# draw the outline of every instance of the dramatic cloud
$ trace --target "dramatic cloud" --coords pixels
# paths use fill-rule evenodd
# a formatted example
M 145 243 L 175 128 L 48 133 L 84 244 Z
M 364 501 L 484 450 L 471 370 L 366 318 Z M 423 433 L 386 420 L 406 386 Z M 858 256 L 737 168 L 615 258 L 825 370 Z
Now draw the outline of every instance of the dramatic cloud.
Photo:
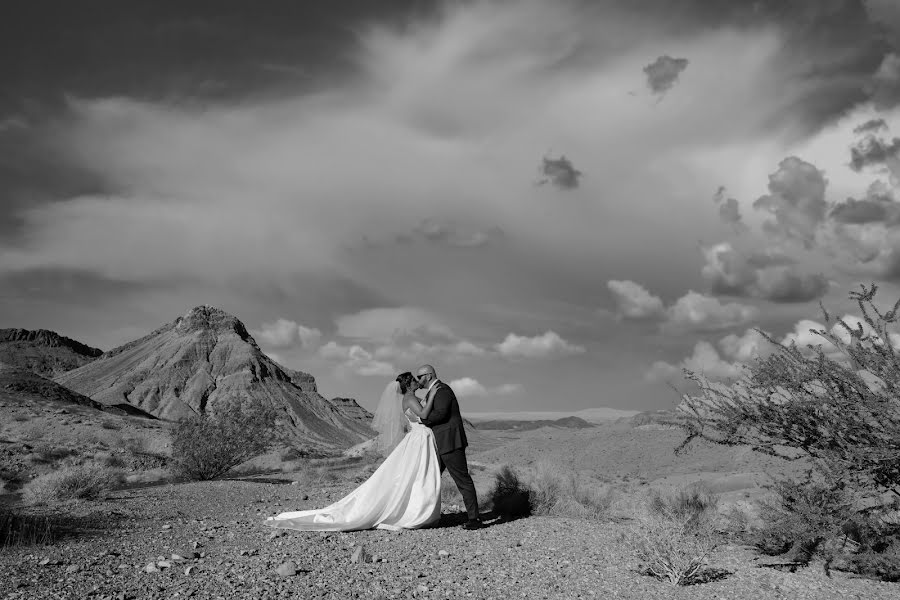
M 541 335 L 532 337 L 520 336 L 513 333 L 508 334 L 504 341 L 496 345 L 496 350 L 503 356 L 513 358 L 548 358 L 585 353 L 585 347 L 569 343 L 553 331 L 548 331 Z
M 647 85 L 653 93 L 661 95 L 671 89 L 678 79 L 681 73 L 687 68 L 689 61 L 683 58 L 674 58 L 667 55 L 663 55 L 658 57 L 654 62 L 644 67 L 643 70 L 647 79 Z
M 886 122 L 883 118 L 878 118 L 876 119 L 871 119 L 857 126 L 853 130 L 854 133 L 858 134 L 862 133 L 875 132 L 888 129 Z
M 889 142 L 870 134 L 851 147 L 851 158 L 850 167 L 857 172 L 868 166 L 887 166 L 899 176 L 897 168 L 900 163 L 898 156 L 900 152 L 900 138 L 895 137 Z
M 736 303 L 722 303 L 717 298 L 701 294 L 691 290 L 667 309 L 667 319 L 663 326 L 664 330 L 677 331 L 713 331 L 743 325 L 757 318 L 759 313 L 755 307 Z
M 747 329 L 743 335 L 730 334 L 720 339 L 717 344 L 720 351 L 725 358 L 740 363 L 747 364 L 758 358 L 763 358 L 775 351 L 773 346 L 757 329 Z
M 770 213 L 775 219 L 763 222 L 763 230 L 777 239 L 794 240 L 801 242 L 807 249 L 814 246 L 816 231 L 825 218 L 827 207 L 825 196 L 827 182 L 823 173 L 813 165 L 795 156 L 791 156 L 781 161 L 777 171 L 769 175 L 769 194 L 760 197 L 754 202 L 753 208 Z
M 865 197 L 860 199 L 849 198 L 844 202 L 835 204 L 829 214 L 829 218 L 838 223 L 858 225 L 873 223 L 883 223 L 890 226 L 900 224 L 900 205 L 896 201 L 894 190 L 879 180 L 871 184 L 867 190 Z
M 719 206 L 719 216 L 721 221 L 731 226 L 736 235 L 746 232 L 748 228 L 742 221 L 742 218 L 737 200 L 733 197 L 725 198 L 725 192 L 726 190 L 724 186 L 720 186 L 714 195 L 713 201 Z
M 643 286 L 628 280 L 609 280 L 606 287 L 612 292 L 620 315 L 627 319 L 652 319 L 661 317 L 665 314 L 663 302 L 659 297 L 651 295 Z
M 579 179 L 582 175 L 581 171 L 575 169 L 571 161 L 563 155 L 556 159 L 544 157 L 539 171 L 542 178 L 538 180 L 537 184 L 542 185 L 550 183 L 560 189 L 567 190 L 574 189 L 579 186 Z
M 713 293 L 759 298 L 780 303 L 805 302 L 822 296 L 829 290 L 829 281 L 823 273 L 802 273 L 797 265 L 789 264 L 790 258 L 777 254 L 755 254 L 745 255 L 726 242 L 704 248 L 705 265 L 702 269 L 702 276 L 709 283 Z
M 311 348 L 316 346 L 321 338 L 321 331 L 315 328 L 309 328 L 287 319 L 280 318 L 273 323 L 262 323 L 260 330 L 251 330 L 252 334 L 256 340 L 266 346 L 274 348 L 285 348 L 299 345 L 305 348 Z
M 883 110 L 897 106 L 900 101 L 900 54 L 890 53 L 885 55 L 869 87 L 872 100 L 876 107 Z

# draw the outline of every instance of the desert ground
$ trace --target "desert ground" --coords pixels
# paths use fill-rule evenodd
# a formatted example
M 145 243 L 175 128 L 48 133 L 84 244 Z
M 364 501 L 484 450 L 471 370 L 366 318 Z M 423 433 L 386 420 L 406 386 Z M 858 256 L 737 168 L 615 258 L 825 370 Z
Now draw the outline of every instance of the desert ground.
M 14 479 L 53 469 L 82 457 L 118 466 L 125 474 L 124 485 L 97 500 L 33 505 L 23 510 L 52 524 L 52 539 L 5 547 L 0 555 L 0 599 L 70 598 L 120 599 L 163 598 L 666 598 L 857 598 L 862 599 L 897 598 L 900 586 L 834 571 L 827 577 L 820 563 L 790 570 L 725 536 L 709 559 L 706 582 L 679 588 L 643 574 L 628 545 L 636 508 L 651 489 L 675 489 L 699 481 L 720 498 L 718 509 L 723 514 L 734 507 L 752 514 L 753 501 L 767 493 L 763 486 L 772 476 L 786 473 L 786 465 L 748 450 L 696 445 L 675 456 L 682 432 L 665 425 L 622 419 L 583 429 L 544 427 L 528 431 L 470 430 L 469 458 L 488 528 L 464 531 L 461 501 L 448 475 L 444 475 L 443 516 L 435 528 L 400 532 L 315 533 L 273 530 L 264 525 L 265 517 L 284 511 L 324 506 L 344 495 L 377 468 L 377 456 L 299 457 L 284 449 L 243 464 L 232 476 L 208 482 L 176 482 L 166 477 L 167 422 L 111 415 L 61 402 L 6 401 L 0 409 L 4 417 L 0 435 L 6 492 L 0 498 L 6 506 L 21 506 Z M 504 465 L 513 466 L 525 480 L 540 472 L 562 474 L 609 499 L 600 511 L 587 515 L 498 518 L 487 501 L 496 473 Z

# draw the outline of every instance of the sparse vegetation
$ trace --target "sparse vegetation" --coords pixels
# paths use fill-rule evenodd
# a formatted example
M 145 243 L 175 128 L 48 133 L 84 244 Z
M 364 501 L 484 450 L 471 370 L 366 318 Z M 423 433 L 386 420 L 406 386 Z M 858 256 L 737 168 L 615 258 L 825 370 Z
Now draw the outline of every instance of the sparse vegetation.
M 675 585 L 687 585 L 704 580 L 704 569 L 707 559 L 717 545 L 717 539 L 714 529 L 715 497 L 697 487 L 667 495 L 652 490 L 644 506 L 638 512 L 634 525 L 626 538 L 636 559 L 641 563 L 640 571 Z
M 229 401 L 216 413 L 197 415 L 179 422 L 172 435 L 172 458 L 175 471 L 178 475 L 195 480 L 207 480 L 222 476 L 238 465 L 267 451 L 276 440 L 273 431 L 275 416 L 273 408 L 258 405 L 247 406 L 238 401 Z
M 519 477 L 518 473 L 509 465 L 504 465 L 497 474 L 492 488 L 489 494 L 489 500 L 493 508 L 494 513 L 504 518 L 517 518 L 532 515 L 533 505 L 533 492 Z
M 52 540 L 52 529 L 50 521 L 47 517 L 23 514 L 8 507 L 0 507 L 0 549 L 5 549 L 17 546 L 34 545 L 47 543 Z
M 616 495 L 611 487 L 605 488 L 592 482 L 586 484 L 584 479 L 574 471 L 563 470 L 546 465 L 540 465 L 531 476 L 523 480 L 511 466 L 504 466 L 497 474 L 489 497 L 496 513 L 509 518 L 513 518 L 531 515 L 588 518 L 606 518 Z
M 789 551 L 803 563 L 814 555 L 824 556 L 826 568 L 845 553 L 850 556 L 834 564 L 872 575 L 873 569 L 860 566 L 860 552 L 873 558 L 866 563 L 882 565 L 873 570 L 885 577 L 900 570 L 895 526 L 890 526 L 900 503 L 900 358 L 890 326 L 899 320 L 900 300 L 884 314 L 873 303 L 877 285 L 849 294 L 859 307 L 863 321 L 853 328 L 840 318 L 834 330 L 810 330 L 822 338 L 824 344 L 802 350 L 794 344 L 787 347 L 759 331 L 774 346 L 774 353 L 755 362 L 744 377 L 731 386 L 719 385 L 689 371 L 686 375 L 700 387 L 700 396 L 685 396 L 683 404 L 690 416 L 683 424 L 688 433 L 682 447 L 698 438 L 725 445 L 748 445 L 758 451 L 789 460 L 805 459 L 814 471 L 807 482 L 781 483 L 775 487 L 776 501 L 763 507 L 768 512 L 765 527 L 755 532 L 757 547 L 766 552 Z M 868 541 L 855 540 L 847 533 L 852 530 L 867 531 Z M 822 306 L 826 326 L 833 321 Z
M 22 489 L 22 497 L 25 502 L 31 504 L 43 504 L 71 500 L 93 500 L 101 497 L 121 484 L 124 480 L 123 474 L 120 470 L 93 464 L 84 464 L 65 467 L 38 477 L 25 484 Z

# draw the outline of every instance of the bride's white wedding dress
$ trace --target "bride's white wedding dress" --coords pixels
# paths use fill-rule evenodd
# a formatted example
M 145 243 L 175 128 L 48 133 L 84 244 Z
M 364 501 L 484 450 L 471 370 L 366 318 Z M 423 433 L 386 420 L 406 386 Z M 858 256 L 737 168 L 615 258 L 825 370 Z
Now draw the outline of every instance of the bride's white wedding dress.
M 421 423 L 408 409 L 405 413 L 410 429 L 371 477 L 346 496 L 329 506 L 319 509 L 283 513 L 267 519 L 266 524 L 272 527 L 309 531 L 352 531 L 376 528 L 393 530 L 421 528 L 439 520 L 441 507 L 440 486 L 441 476 L 432 430 Z

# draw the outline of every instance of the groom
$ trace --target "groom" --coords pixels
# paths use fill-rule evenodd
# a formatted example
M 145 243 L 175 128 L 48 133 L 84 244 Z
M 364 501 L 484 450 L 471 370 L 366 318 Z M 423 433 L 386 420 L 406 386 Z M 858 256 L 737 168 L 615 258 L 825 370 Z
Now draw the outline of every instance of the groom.
M 484 526 L 480 521 L 478 502 L 475 488 L 468 469 L 465 451 L 467 440 L 456 396 L 450 387 L 437 379 L 434 367 L 430 365 L 423 365 L 418 369 L 416 378 L 420 389 L 426 390 L 426 400 L 434 395 L 434 401 L 429 417 L 421 419 L 422 423 L 432 429 L 436 445 L 441 474 L 447 468 L 457 486 L 466 506 L 468 520 L 463 527 L 467 529 L 478 529 Z

